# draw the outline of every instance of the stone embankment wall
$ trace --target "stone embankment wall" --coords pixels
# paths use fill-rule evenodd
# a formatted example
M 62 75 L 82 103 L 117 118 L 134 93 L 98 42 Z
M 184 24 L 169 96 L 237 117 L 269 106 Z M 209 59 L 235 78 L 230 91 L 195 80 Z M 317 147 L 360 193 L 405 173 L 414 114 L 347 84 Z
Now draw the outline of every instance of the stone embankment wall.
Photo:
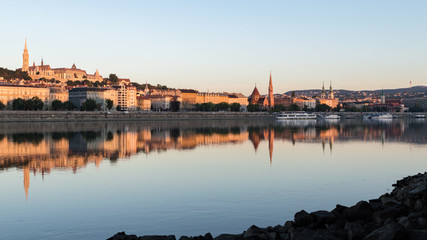
M 288 221 L 283 225 L 279 225 L 272 227 L 260 228 L 256 226 L 252 226 L 247 230 L 240 234 L 222 234 L 214 238 L 209 232 L 203 236 L 188 237 L 183 236 L 178 240 L 306 240 L 336 240 L 340 239 L 351 240 L 357 239 L 372 240 L 393 240 L 402 239 L 416 240 L 427 239 L 427 173 L 424 173 L 402 179 L 392 186 L 396 187 L 391 193 L 387 193 L 378 198 L 367 201 L 360 201 L 356 205 L 349 207 L 338 205 L 331 211 L 317 211 L 309 213 L 303 210 L 295 214 L 294 221 Z M 172 235 L 166 236 L 146 236 L 138 237 L 135 235 L 127 235 L 122 231 L 107 240 L 176 240 L 176 237 Z
M 238 112 L 237 113 L 231 112 L 113 112 L 109 113 L 105 112 L 60 111 L 0 111 L 0 122 L 35 121 L 96 121 L 100 120 L 105 121 L 120 121 L 127 120 L 142 121 L 165 120 L 202 120 L 206 119 L 221 120 L 258 119 L 274 119 L 274 115 L 267 112 L 248 113 Z

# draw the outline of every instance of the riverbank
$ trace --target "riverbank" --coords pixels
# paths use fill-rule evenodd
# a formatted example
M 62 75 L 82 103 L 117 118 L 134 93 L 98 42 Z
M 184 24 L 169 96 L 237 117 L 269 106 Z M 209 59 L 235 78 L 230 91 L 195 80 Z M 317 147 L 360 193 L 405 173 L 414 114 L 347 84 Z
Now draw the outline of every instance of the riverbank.
M 263 120 L 274 119 L 275 115 L 268 112 L 162 112 L 140 111 L 119 112 L 115 111 L 111 112 L 96 112 L 74 111 L 6 111 L 0 111 L 0 122 L 16 122 L 59 121 L 74 121 L 78 122 L 85 121 L 149 121 L 176 120 L 254 120 L 252 119 Z M 342 119 L 362 119 L 364 113 L 355 113 L 347 112 L 335 113 L 331 112 L 325 114 L 336 114 L 340 115 Z M 393 113 L 395 118 L 412 118 L 414 114 L 405 112 L 403 113 Z
M 309 213 L 303 210 L 296 213 L 293 221 L 288 221 L 283 225 L 279 225 L 272 227 L 260 228 L 256 226 L 252 226 L 241 234 L 222 234 L 214 238 L 209 232 L 203 236 L 196 236 L 192 237 L 182 236 L 178 240 L 301 240 L 310 239 L 323 240 L 354 239 L 377 240 L 387 240 L 408 239 L 410 240 L 427 239 L 427 173 L 407 177 L 393 184 L 394 190 L 390 193 L 384 194 L 378 198 L 367 201 L 360 201 L 356 205 L 349 207 L 343 206 L 338 204 L 332 211 L 326 211 L 322 210 Z M 153 236 L 144 236 L 128 235 L 121 231 L 107 240 L 176 240 L 175 235 Z
M 84 121 L 151 121 L 174 120 L 247 120 L 254 119 L 261 120 L 274 119 L 274 115 L 267 112 L 141 112 L 137 111 L 133 112 L 95 112 L 73 111 L 0 111 L 0 122 L 20 122 L 55 121 L 75 121 L 79 122 Z

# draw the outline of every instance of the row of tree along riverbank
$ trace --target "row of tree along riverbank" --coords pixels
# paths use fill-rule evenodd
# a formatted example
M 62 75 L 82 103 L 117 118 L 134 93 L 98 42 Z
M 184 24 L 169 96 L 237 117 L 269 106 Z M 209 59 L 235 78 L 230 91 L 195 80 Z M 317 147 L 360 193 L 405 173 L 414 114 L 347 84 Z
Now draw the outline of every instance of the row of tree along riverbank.
M 338 205 L 331 211 L 317 211 L 309 213 L 303 210 L 295 214 L 294 221 L 288 221 L 283 225 L 279 225 L 272 227 L 260 228 L 256 226 L 252 226 L 241 234 L 222 234 L 214 238 L 209 232 L 203 236 L 188 237 L 183 235 L 179 240 L 316 240 L 353 240 L 357 239 L 372 240 L 395 240 L 402 239 L 416 240 L 427 239 L 427 174 L 424 173 L 402 179 L 392 186 L 396 188 L 390 193 L 386 193 L 378 198 L 367 201 L 360 201 L 356 205 L 349 207 Z M 144 236 L 128 235 L 121 231 L 107 240 L 176 240 L 175 235 L 153 236 Z

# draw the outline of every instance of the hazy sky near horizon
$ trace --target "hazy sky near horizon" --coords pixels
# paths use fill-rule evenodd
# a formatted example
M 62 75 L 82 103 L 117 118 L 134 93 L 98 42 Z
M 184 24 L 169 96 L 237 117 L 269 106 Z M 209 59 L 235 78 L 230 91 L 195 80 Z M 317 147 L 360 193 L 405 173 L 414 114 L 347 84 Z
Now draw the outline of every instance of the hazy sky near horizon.
M 269 72 L 273 74 L 274 93 L 282 93 L 290 90 L 320 88 L 323 81 L 328 88 L 331 80 L 335 89 L 374 89 L 408 87 L 411 80 L 413 85 L 427 85 L 427 1 L 398 1 L 394 0 L 374 1 L 252 1 L 248 0 L 184 1 L 43 1 L 1 1 L 1 13 L 2 33 L 0 51 L 0 67 L 14 69 L 22 67 L 22 56 L 25 38 L 27 38 L 31 65 L 34 60 L 39 65 L 41 58 L 53 68 L 70 67 L 73 63 L 92 74 L 98 68 L 101 75 L 106 77 L 111 73 L 141 83 L 160 84 L 178 88 L 193 88 L 199 90 L 241 92 L 247 95 L 251 93 L 255 83 L 262 94 L 267 93 Z

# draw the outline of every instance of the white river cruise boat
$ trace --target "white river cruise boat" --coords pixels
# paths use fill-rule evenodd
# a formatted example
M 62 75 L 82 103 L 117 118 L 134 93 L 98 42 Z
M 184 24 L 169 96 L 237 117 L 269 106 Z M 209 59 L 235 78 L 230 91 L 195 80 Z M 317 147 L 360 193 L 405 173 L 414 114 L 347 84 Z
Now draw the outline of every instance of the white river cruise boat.
M 301 112 L 282 112 L 276 115 L 276 120 L 290 120 L 307 119 L 311 119 L 316 120 L 316 115 L 311 113 Z
M 388 119 L 393 119 L 393 115 L 392 115 L 388 113 L 384 113 L 386 114 L 371 115 L 371 119 L 377 120 Z
M 339 115 L 335 114 L 328 114 L 330 115 L 324 114 L 326 115 L 319 115 L 317 116 L 321 119 L 328 120 L 339 120 L 342 118 Z

